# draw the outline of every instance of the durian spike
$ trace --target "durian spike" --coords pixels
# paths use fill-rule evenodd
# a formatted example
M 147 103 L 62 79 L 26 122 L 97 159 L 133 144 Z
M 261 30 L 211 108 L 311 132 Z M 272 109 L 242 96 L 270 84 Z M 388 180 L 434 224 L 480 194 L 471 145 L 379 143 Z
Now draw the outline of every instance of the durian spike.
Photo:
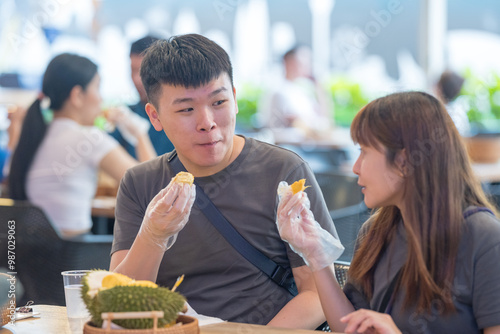
M 176 292 L 175 291 L 177 288 L 182 282 L 184 278 L 184 274 L 180 276 L 179 276 L 176 281 L 174 285 L 171 290 L 172 292 Z

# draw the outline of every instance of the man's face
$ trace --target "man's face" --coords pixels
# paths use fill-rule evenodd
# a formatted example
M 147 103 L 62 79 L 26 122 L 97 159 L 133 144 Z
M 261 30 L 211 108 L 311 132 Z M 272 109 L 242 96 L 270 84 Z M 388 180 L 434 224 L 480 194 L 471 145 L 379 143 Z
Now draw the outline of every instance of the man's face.
M 131 77 L 135 87 L 139 94 L 141 102 L 146 103 L 147 101 L 147 95 L 140 76 L 140 68 L 143 57 L 143 56 L 136 54 L 132 54 L 131 56 L 130 54 L 131 66 Z
M 211 175 L 225 168 L 232 160 L 233 146 L 236 115 L 238 111 L 235 93 L 228 74 L 224 73 L 207 84 L 196 88 L 162 84 L 161 93 L 156 103 L 157 109 L 149 102 L 146 106 L 146 110 L 154 127 L 158 131 L 163 130 L 176 148 L 177 154 L 188 171 L 197 176 Z

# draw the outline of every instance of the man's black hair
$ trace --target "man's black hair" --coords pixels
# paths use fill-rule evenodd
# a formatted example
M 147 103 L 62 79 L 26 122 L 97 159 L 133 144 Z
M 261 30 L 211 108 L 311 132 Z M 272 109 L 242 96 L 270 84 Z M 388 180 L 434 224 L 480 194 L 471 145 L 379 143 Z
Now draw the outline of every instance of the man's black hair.
M 228 55 L 224 49 L 211 40 L 201 35 L 195 34 L 187 34 L 173 37 L 167 40 L 159 40 L 152 45 L 146 52 L 141 67 L 140 75 L 146 91 L 149 101 L 157 106 L 158 99 L 161 92 L 161 84 L 167 84 L 176 86 L 191 87 L 196 88 L 206 84 L 213 80 L 218 78 L 221 74 L 227 73 L 233 87 L 233 77 L 232 66 Z

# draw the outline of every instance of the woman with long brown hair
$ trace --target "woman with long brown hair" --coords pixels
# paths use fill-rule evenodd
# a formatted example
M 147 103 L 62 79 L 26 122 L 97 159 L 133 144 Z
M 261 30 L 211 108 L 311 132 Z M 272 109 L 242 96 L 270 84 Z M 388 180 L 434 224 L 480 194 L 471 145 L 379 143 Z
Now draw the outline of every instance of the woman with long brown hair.
M 472 171 L 465 147 L 443 104 L 429 94 L 418 92 L 392 94 L 372 101 L 357 114 L 351 126 L 351 137 L 361 148 L 361 153 L 353 168 L 359 179 L 366 205 L 376 210 L 372 217 L 364 224 L 358 236 L 354 257 L 348 274 L 349 278 L 343 292 L 336 282 L 328 251 L 319 249 L 325 234 L 317 231 L 307 218 L 298 219 L 295 229 L 280 225 L 280 214 L 289 213 L 307 217 L 307 207 L 300 198 L 284 197 L 278 211 L 278 225 L 282 238 L 306 259 L 306 263 L 315 263 L 313 271 L 325 314 L 332 328 L 337 331 L 368 333 L 439 333 L 444 332 L 477 333 L 500 333 L 500 226 L 496 210 L 486 197 Z M 317 242 L 303 241 L 315 237 Z M 303 193 L 294 197 L 306 197 Z

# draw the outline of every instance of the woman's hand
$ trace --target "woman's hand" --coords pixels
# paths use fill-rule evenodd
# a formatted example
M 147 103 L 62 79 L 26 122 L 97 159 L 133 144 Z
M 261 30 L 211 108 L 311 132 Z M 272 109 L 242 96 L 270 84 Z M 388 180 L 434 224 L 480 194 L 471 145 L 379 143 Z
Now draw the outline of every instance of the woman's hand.
M 387 314 L 365 309 L 360 309 L 341 318 L 340 321 L 347 324 L 345 331 L 347 333 L 357 333 L 380 334 L 400 334 L 401 332 L 395 324 L 391 316 Z
M 117 107 L 106 109 L 106 117 L 108 121 L 116 125 L 116 126 L 122 135 L 131 145 L 136 146 L 139 137 L 147 135 L 150 127 L 150 122 L 146 120 L 137 114 L 132 111 L 126 106 L 121 106 Z
M 312 271 L 318 271 L 332 264 L 342 253 L 344 249 L 339 240 L 321 227 L 319 223 L 315 221 L 314 216 L 310 209 L 310 203 L 306 193 L 301 191 L 294 195 L 291 190 L 283 187 L 291 188 L 284 182 L 279 191 L 280 195 L 280 200 L 277 211 L 277 225 L 281 238 L 289 243 L 292 249 L 301 256 Z

